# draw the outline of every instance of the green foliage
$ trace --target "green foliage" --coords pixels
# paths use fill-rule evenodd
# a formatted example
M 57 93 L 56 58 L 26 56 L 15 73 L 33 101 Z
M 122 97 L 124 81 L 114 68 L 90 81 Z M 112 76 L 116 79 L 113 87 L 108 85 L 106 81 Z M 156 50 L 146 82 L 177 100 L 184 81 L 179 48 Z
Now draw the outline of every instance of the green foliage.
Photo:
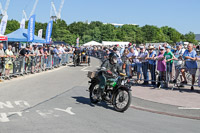
M 196 35 L 192 32 L 188 32 L 190 33 L 185 34 L 184 39 L 186 40 L 183 40 L 191 43 L 196 43 L 195 36 Z
M 63 20 L 58 20 L 53 24 L 52 39 L 55 41 L 64 41 L 72 45 L 75 45 L 77 37 L 81 38 L 80 39 L 80 44 L 86 43 L 93 40 L 98 42 L 107 41 L 127 41 L 133 43 L 142 44 L 140 43 L 153 42 L 155 43 L 160 42 L 167 42 L 171 44 L 181 41 L 185 41 L 197 44 L 194 33 L 190 32 L 189 33 L 184 35 L 178 32 L 176 29 L 166 26 L 160 28 L 156 26 L 148 25 L 146 25 L 142 27 L 140 27 L 136 25 L 124 25 L 121 27 L 116 27 L 110 24 L 102 24 L 104 23 L 98 21 L 94 21 L 89 24 L 84 22 L 75 22 L 69 25 Z M 10 33 L 18 29 L 20 26 L 19 22 L 15 20 L 8 20 L 6 32 L 6 34 Z M 35 27 L 35 32 L 36 36 L 38 34 L 38 30 L 43 29 L 43 38 L 45 38 L 46 32 L 47 23 L 44 23 L 36 22 Z M 26 29 L 28 26 L 28 21 L 26 21 Z
M 15 20 L 11 20 L 7 22 L 7 26 L 5 34 L 8 34 L 18 29 L 20 26 L 19 22 Z

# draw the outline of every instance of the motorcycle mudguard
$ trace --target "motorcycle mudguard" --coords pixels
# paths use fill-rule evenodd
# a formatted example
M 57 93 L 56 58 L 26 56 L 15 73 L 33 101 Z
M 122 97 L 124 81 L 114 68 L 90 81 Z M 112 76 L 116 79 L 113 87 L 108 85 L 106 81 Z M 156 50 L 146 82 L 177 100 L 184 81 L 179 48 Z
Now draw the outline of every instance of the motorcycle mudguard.
M 122 86 L 124 85 L 117 87 L 117 89 L 113 92 L 116 93 L 119 89 L 123 90 L 132 91 L 131 88 L 130 88 L 126 86 Z
M 88 82 L 91 83 L 90 88 L 89 86 L 89 91 L 91 91 L 91 86 L 94 84 L 99 83 L 98 79 L 95 78 L 90 81 Z
M 99 83 L 99 80 L 97 78 L 94 78 L 90 81 L 88 82 L 92 84 L 95 83 Z

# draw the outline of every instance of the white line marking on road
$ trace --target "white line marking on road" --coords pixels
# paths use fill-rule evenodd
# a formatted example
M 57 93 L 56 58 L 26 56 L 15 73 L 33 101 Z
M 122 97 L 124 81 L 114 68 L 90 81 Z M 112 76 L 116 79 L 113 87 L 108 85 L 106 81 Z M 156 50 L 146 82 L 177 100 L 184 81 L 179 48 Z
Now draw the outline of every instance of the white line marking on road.
M 8 118 L 6 113 L 0 113 L 0 122 L 9 122 L 10 120 Z
M 14 108 L 14 107 L 11 103 L 10 101 L 6 101 L 6 103 L 0 102 L 0 108 L 3 109 L 4 107 L 4 106 L 8 108 Z
M 183 110 L 200 110 L 200 108 L 187 107 L 178 107 L 178 109 Z
M 53 111 L 51 110 L 46 111 L 48 112 L 41 112 L 40 110 L 36 110 L 36 112 L 44 118 L 47 118 L 47 115 L 49 115 L 53 114 Z
M 89 67 L 85 67 L 81 69 L 81 71 L 85 71 L 86 72 L 91 70 L 84 70 L 88 68 Z M 90 65 L 90 67 L 91 67 L 91 66 Z
M 76 114 L 71 111 L 72 107 L 68 107 L 66 110 L 57 108 L 53 108 L 56 110 L 65 112 L 71 115 L 75 115 Z
M 15 101 L 15 104 L 23 108 L 24 107 L 27 106 L 25 107 L 30 107 L 29 103 L 27 101 L 19 100 L 20 101 Z M 24 106 L 24 105 L 25 105 L 26 106 Z

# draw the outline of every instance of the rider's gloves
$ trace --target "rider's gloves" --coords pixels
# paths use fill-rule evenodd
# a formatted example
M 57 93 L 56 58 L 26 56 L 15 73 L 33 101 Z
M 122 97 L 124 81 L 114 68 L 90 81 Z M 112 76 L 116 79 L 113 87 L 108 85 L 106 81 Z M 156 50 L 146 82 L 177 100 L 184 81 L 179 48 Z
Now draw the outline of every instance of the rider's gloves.
M 113 73 L 109 70 L 107 70 L 107 73 L 111 74 Z

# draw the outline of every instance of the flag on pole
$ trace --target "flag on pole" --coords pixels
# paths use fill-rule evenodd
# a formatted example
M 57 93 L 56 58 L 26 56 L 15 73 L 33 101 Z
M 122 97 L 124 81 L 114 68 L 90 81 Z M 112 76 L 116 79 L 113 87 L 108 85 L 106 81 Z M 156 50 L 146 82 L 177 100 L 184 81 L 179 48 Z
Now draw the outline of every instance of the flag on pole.
M 28 27 L 28 42 L 32 42 L 34 39 L 35 25 L 35 15 L 32 15 L 29 20 Z
M 76 41 L 76 45 L 78 48 L 79 44 L 79 36 Z
M 40 29 L 38 32 L 38 37 L 42 38 L 43 29 Z
M 49 22 L 47 26 L 46 33 L 46 43 L 50 43 L 51 39 L 52 30 L 53 26 L 53 21 L 52 20 L 50 21 Z
M 25 29 L 25 19 L 22 19 L 20 24 L 20 28 L 23 29 Z
M 6 30 L 7 23 L 8 15 L 7 15 L 3 16 L 3 17 L 1 21 L 0 28 L 0 34 L 4 35 L 4 34 Z

